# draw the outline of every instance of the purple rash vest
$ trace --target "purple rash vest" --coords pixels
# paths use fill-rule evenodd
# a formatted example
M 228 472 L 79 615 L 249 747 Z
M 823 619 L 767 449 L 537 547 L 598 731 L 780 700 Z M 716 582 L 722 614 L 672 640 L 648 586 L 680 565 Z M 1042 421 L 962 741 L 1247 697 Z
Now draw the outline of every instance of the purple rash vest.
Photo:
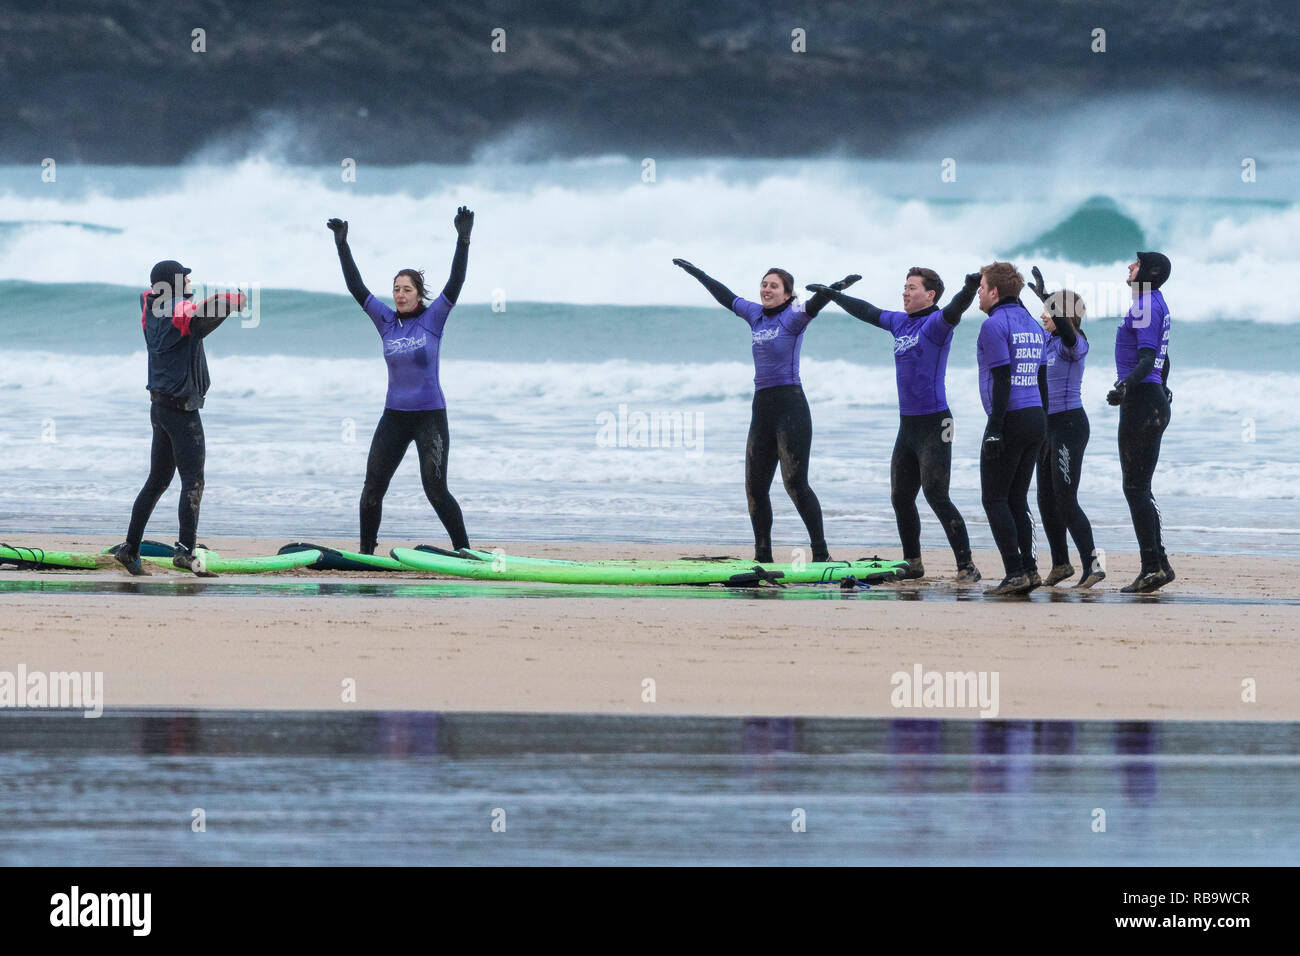
M 912 316 L 905 312 L 882 311 L 879 320 L 881 327 L 893 335 L 893 346 L 896 368 L 896 380 L 901 415 L 929 415 L 946 409 L 945 385 L 946 367 L 955 327 L 945 320 L 941 311 L 936 308 L 929 313 Z
M 1048 414 L 1081 408 L 1081 382 L 1085 365 L 1085 358 L 1089 350 L 1089 343 L 1079 334 L 1073 347 L 1067 347 L 1059 337 L 1054 335 L 1049 338 L 1046 349 L 1047 381 L 1049 401 Z
M 408 318 L 399 318 L 395 311 L 372 295 L 366 299 L 364 311 L 370 317 L 381 337 L 389 375 L 385 408 L 403 411 L 435 410 L 446 408 L 445 400 L 439 382 L 439 350 L 442 333 L 453 304 L 441 294 L 419 314 Z
M 1116 332 L 1115 355 L 1117 378 L 1122 381 L 1127 378 L 1137 364 L 1139 351 L 1143 348 L 1150 348 L 1156 352 L 1156 360 L 1152 370 L 1142 381 L 1161 384 L 1164 363 L 1168 348 L 1171 321 L 1168 309 L 1160 291 L 1155 290 L 1135 297 L 1132 306 L 1121 322 Z
M 799 385 L 799 357 L 803 334 L 812 318 L 805 313 L 803 303 L 791 301 L 785 309 L 775 315 L 767 316 L 759 303 L 736 297 L 732 305 L 733 311 L 750 325 L 752 332 L 752 350 L 755 369 L 755 390 L 784 385 Z
M 1043 364 L 1046 332 L 1018 301 L 997 305 L 981 325 L 977 342 L 980 394 L 986 414 L 992 414 L 992 368 L 1011 365 L 1011 387 L 1007 411 L 1042 405 L 1038 386 L 1038 367 Z

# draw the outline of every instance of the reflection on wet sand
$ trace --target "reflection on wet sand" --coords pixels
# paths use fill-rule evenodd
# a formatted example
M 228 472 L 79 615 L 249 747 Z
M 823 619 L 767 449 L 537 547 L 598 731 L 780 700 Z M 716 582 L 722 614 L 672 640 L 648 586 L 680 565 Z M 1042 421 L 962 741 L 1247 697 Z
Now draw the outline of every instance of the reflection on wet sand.
M 1297 787 L 1300 726 L 1291 724 L 934 720 L 844 720 L 774 717 L 725 718 L 379 712 L 112 711 L 94 721 L 67 712 L 0 711 L 0 863 L 317 863 L 628 863 L 632 862 L 949 863 L 1294 863 L 1300 860 Z M 507 811 L 512 839 L 493 839 L 486 815 L 495 807 Z M 201 841 L 189 829 L 190 813 L 202 806 L 210 823 Z M 804 810 L 808 828 L 792 842 L 791 813 Z M 1090 823 L 1097 808 L 1106 810 L 1108 829 L 1096 833 Z
M 354 579 L 323 581 L 248 576 L 206 580 L 190 578 L 162 578 L 157 580 L 69 577 L 44 578 L 0 579 L 0 594 L 125 594 L 158 597 L 237 597 L 264 596 L 341 598 L 356 597 L 425 599 L 472 598 L 631 598 L 740 600 L 887 601 L 949 603 L 1018 602 L 1068 604 L 1248 605 L 1253 606 L 1300 605 L 1300 598 L 1240 597 L 1168 593 L 1133 595 L 1112 591 L 1081 591 L 1044 588 L 1025 596 L 1005 597 L 986 595 L 983 589 L 948 586 L 940 583 L 919 587 L 912 585 L 882 585 L 845 589 L 827 585 L 764 586 L 760 587 L 567 585 L 444 580 L 398 581 L 366 581 Z

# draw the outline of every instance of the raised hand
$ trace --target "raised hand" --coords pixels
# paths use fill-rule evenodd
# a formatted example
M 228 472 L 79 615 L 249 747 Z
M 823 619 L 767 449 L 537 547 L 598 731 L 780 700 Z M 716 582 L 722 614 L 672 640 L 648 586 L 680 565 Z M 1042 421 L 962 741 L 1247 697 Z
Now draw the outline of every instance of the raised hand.
M 692 275 L 696 275 L 702 271 L 700 269 L 687 260 L 680 258 L 674 258 L 672 263 Z
M 467 206 L 462 206 L 458 208 L 454 221 L 454 225 L 457 232 L 459 240 L 466 242 L 470 242 L 470 236 L 474 223 L 474 214 Z
M 843 291 L 858 281 L 860 281 L 862 277 L 856 274 L 852 274 L 832 284 L 829 288 L 834 291 Z
M 982 272 L 976 272 L 965 275 L 965 287 L 972 291 L 977 288 L 980 284 L 982 276 Z
M 810 284 L 805 286 L 806 290 L 815 294 L 829 295 L 834 291 L 835 291 L 833 286 L 829 287 L 823 284 Z
M 1027 283 L 1027 287 L 1042 301 L 1045 301 L 1049 294 L 1046 289 L 1045 282 L 1041 272 L 1036 265 L 1031 271 L 1035 282 Z
M 336 245 L 341 246 L 347 241 L 348 225 L 347 221 L 342 220 L 338 218 L 332 218 L 327 221 L 327 226 L 334 234 Z

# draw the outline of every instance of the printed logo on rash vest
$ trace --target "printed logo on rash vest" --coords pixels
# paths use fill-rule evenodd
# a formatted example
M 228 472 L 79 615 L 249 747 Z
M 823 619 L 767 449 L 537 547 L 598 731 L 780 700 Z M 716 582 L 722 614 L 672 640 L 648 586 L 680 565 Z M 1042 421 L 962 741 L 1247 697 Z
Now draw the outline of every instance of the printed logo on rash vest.
M 894 339 L 893 351 L 895 355 L 901 355 L 917 345 L 921 334 L 917 334 L 898 336 Z
M 1040 332 L 1013 332 L 1011 336 L 1013 345 L 1017 346 L 1012 360 L 1015 364 L 1012 376 L 1012 386 L 1028 387 L 1037 385 L 1037 369 L 1043 358 L 1043 344 Z
M 385 355 L 399 355 L 417 351 L 423 348 L 427 341 L 427 335 L 422 334 L 418 337 L 397 338 L 385 341 Z
M 754 344 L 760 344 L 775 339 L 779 333 L 779 329 L 775 328 L 761 329 L 753 331 L 752 336 L 752 340 Z

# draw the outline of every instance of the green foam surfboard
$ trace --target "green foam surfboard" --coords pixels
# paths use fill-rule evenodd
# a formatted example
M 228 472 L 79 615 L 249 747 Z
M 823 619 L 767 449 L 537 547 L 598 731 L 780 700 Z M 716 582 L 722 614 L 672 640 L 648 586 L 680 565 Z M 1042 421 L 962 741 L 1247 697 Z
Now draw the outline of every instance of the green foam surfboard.
M 20 568 L 53 569 L 92 569 L 116 565 L 112 555 L 53 551 L 48 551 L 43 549 L 0 545 L 0 563 L 15 564 Z
M 243 558 L 239 557 L 229 558 L 220 556 L 213 552 L 200 549 L 195 551 L 196 557 L 202 557 L 204 570 L 217 574 L 254 574 L 303 568 L 320 560 L 321 552 L 315 549 L 284 554 Z M 159 567 L 176 570 L 184 570 L 175 568 L 170 557 L 142 556 L 143 560 Z
M 486 580 L 526 581 L 565 584 L 649 585 L 702 584 L 754 585 L 765 581 L 779 583 L 836 583 L 851 577 L 860 582 L 873 583 L 894 579 L 907 565 L 903 562 L 887 562 L 876 559 L 848 562 L 758 565 L 750 561 L 670 561 L 648 562 L 607 561 L 570 562 L 518 557 L 481 551 L 483 560 L 444 553 L 395 548 L 391 555 L 403 564 L 418 570 Z

